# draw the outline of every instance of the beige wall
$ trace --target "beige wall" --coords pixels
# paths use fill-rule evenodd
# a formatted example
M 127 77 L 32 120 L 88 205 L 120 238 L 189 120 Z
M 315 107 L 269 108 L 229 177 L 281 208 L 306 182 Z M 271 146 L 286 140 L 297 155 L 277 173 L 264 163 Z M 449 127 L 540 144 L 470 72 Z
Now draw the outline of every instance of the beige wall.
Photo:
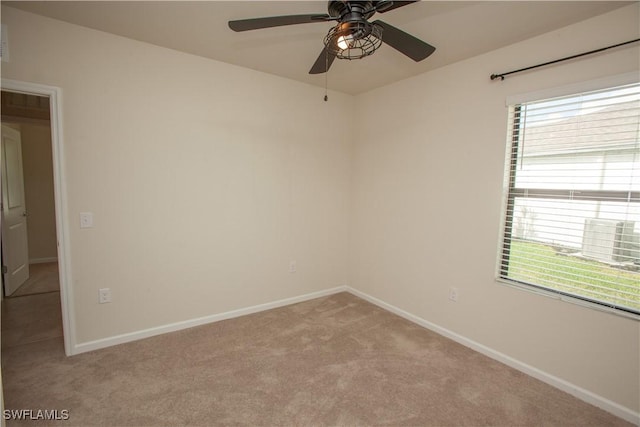
M 639 322 L 501 286 L 494 281 L 506 134 L 505 96 L 638 69 L 637 50 L 624 49 L 491 83 L 490 73 L 516 68 L 637 37 L 637 9 L 633 6 L 599 18 L 355 97 L 330 93 L 330 103 L 322 103 L 322 89 L 61 23 L 3 7 L 2 20 L 10 25 L 11 63 L 3 64 L 2 77 L 60 86 L 63 91 L 64 134 L 76 334 L 79 343 L 312 292 L 345 283 L 418 316 L 638 412 Z M 380 105 L 390 105 L 384 125 L 358 126 L 357 140 L 351 124 L 377 117 Z M 77 216 L 82 210 L 95 213 L 95 229 L 79 230 Z M 97 305 L 97 289 L 112 287 L 114 303 Z M 452 284 L 460 289 L 460 302 L 451 304 L 446 297 Z M 289 259 L 298 260 L 298 273 L 287 274 Z M 351 120 L 355 105 L 359 120 Z
M 377 107 L 383 104 L 395 106 L 385 110 L 387 127 L 363 127 L 354 148 L 351 269 L 350 284 L 355 288 L 453 332 L 593 392 L 637 412 L 640 408 L 640 322 L 515 289 L 494 281 L 499 232 L 507 122 L 506 97 L 638 70 L 640 61 L 638 45 L 506 78 L 503 82 L 488 79 L 493 72 L 504 72 L 639 37 L 638 4 L 576 25 L 367 93 L 357 98 L 358 121 L 378 115 Z M 450 286 L 459 288 L 459 303 L 447 300 Z
M 27 220 L 29 257 L 30 262 L 50 261 L 57 259 L 56 229 L 55 216 L 51 138 L 51 131 L 48 124 L 30 124 L 26 123 L 21 125 L 22 150 L 26 206 L 29 213 Z
M 75 338 L 78 344 L 273 301 L 343 285 L 347 276 L 347 240 L 351 130 L 348 121 L 354 100 L 350 96 L 331 93 L 329 102 L 323 102 L 324 90 L 288 80 L 36 16 L 2 6 L 2 22 L 8 25 L 11 43 L 11 62 L 3 63 L 1 77 L 56 86 L 62 88 L 64 151 L 70 243 Z M 78 214 L 85 211 L 94 212 L 94 229 L 80 229 Z M 113 303 L 98 305 L 98 288 L 111 287 Z M 297 273 L 289 274 L 289 260 L 297 260 Z

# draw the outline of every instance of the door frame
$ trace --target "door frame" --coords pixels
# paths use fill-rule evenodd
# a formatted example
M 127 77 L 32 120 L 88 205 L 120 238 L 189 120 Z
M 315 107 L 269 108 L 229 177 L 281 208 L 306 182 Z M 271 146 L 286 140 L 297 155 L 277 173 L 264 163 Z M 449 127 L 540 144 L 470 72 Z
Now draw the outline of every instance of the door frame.
M 64 345 L 65 353 L 68 357 L 75 354 L 76 343 L 75 336 L 75 318 L 73 304 L 73 291 L 71 285 L 71 268 L 69 224 L 66 170 L 64 166 L 64 147 L 62 127 L 62 90 L 57 87 L 2 78 L 1 83 L 1 90 L 49 97 L 53 168 L 53 176 L 57 242 L 61 308 Z

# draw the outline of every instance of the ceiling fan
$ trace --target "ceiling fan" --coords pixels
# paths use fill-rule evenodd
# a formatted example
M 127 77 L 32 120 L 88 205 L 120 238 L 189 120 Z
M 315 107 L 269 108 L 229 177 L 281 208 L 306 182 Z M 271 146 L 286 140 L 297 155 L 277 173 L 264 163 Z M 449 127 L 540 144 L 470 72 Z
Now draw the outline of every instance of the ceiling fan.
M 375 13 L 385 13 L 394 9 L 411 4 L 417 1 L 393 1 L 389 0 L 371 1 L 348 1 L 330 0 L 328 4 L 328 14 L 316 14 L 277 16 L 229 21 L 228 25 L 232 30 L 237 32 L 274 27 L 308 23 L 336 21 L 336 25 L 330 29 L 324 40 L 324 48 L 310 70 L 308 74 L 318 74 L 327 72 L 336 57 L 340 59 L 357 59 L 370 55 L 384 43 L 388 45 L 417 62 L 426 58 L 435 51 L 435 47 L 389 24 L 379 20 L 368 22 Z

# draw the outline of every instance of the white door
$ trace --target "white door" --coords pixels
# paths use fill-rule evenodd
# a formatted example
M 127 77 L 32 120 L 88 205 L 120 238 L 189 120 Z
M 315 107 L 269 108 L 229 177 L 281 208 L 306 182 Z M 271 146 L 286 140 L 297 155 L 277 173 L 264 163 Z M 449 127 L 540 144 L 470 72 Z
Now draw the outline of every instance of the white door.
M 2 145 L 1 149 L 2 187 L 2 260 L 4 273 L 3 278 L 6 296 L 13 294 L 29 277 L 28 249 L 27 240 L 27 214 L 25 204 L 23 174 L 21 141 L 20 132 L 2 124 Z

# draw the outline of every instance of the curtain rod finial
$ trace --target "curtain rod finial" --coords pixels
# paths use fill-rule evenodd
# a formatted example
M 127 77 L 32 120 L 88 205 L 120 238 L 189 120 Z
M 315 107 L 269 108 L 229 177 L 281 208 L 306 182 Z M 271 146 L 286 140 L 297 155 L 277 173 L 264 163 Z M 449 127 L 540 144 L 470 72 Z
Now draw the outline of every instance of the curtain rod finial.
M 505 78 L 504 75 L 498 74 L 492 74 L 490 77 L 491 80 L 494 80 L 499 78 L 502 82 Z

